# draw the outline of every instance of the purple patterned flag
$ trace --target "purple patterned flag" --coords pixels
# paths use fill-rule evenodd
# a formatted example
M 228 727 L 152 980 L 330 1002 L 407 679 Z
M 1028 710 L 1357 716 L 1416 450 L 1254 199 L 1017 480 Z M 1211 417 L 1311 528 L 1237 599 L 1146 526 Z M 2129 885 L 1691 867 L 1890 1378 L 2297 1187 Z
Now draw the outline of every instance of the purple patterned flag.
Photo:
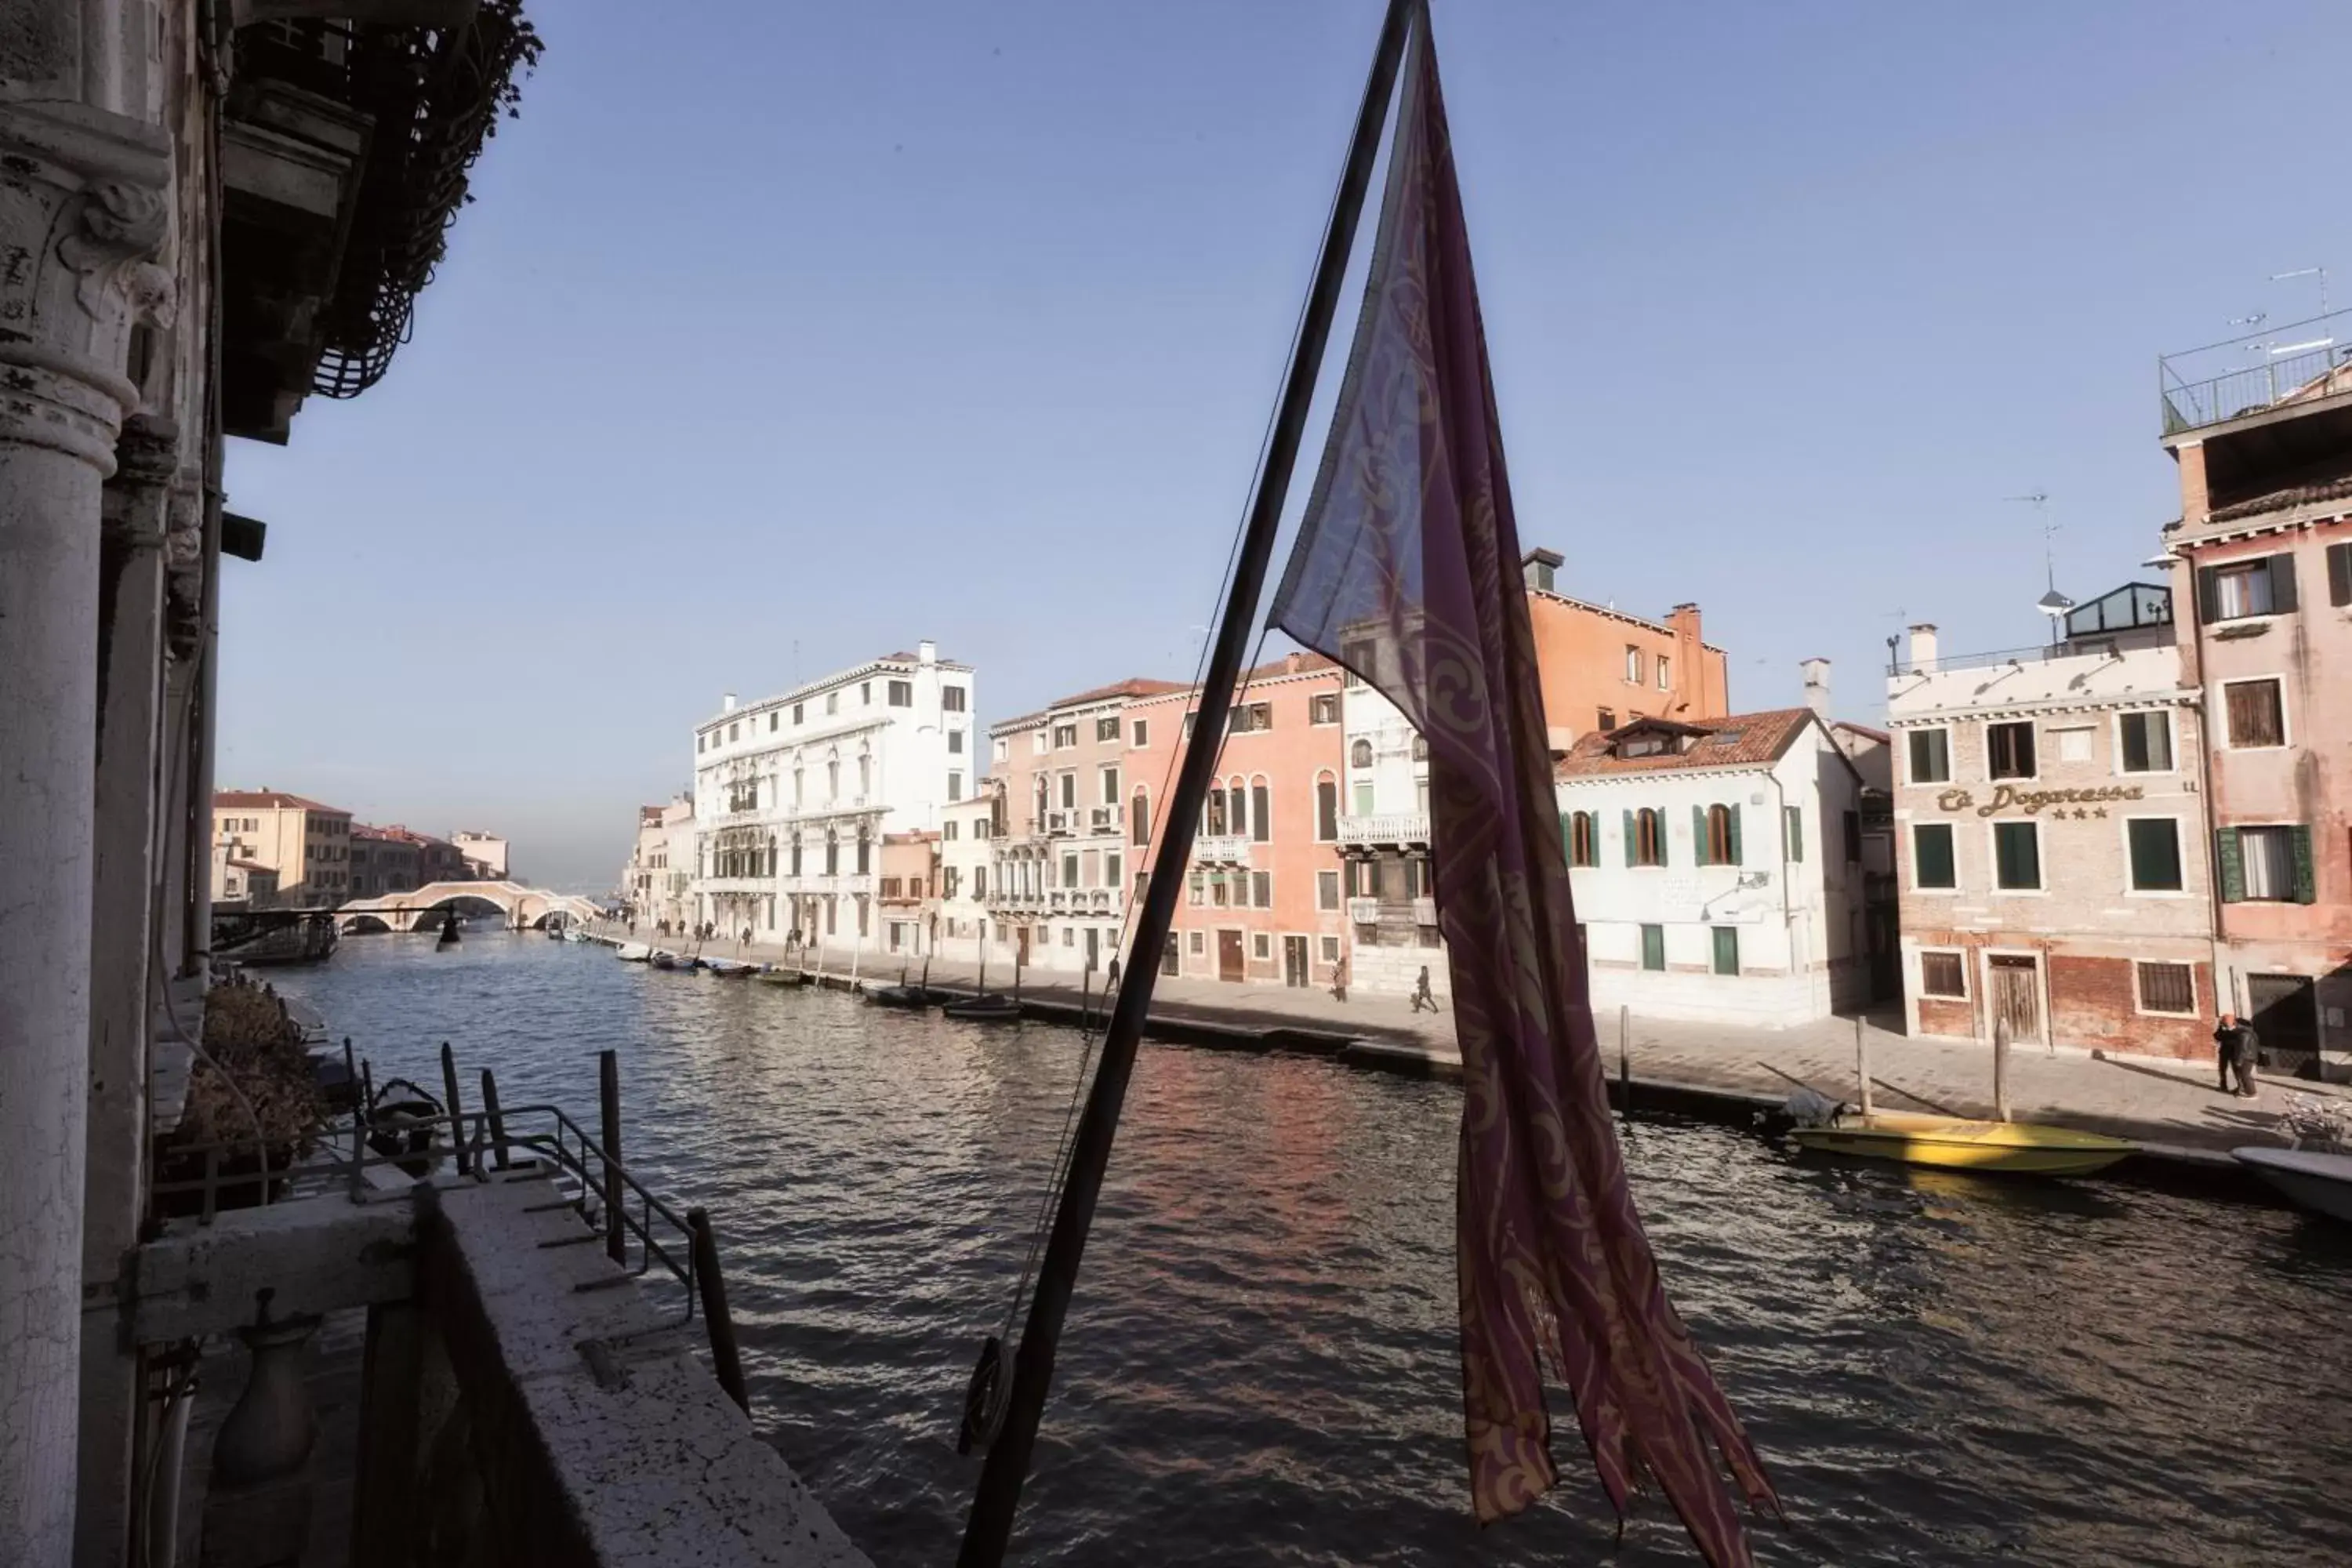
M 1519 1511 L 1555 1482 L 1541 1362 L 1549 1358 L 1568 1387 L 1600 1479 L 1621 1514 L 1643 1474 L 1654 1479 L 1717 1568 L 1751 1561 L 1741 1517 L 1724 1483 L 1718 1452 L 1753 1504 L 1778 1511 L 1777 1500 L 1738 1420 L 1669 1300 L 1634 1206 L 1610 1113 L 1560 837 L 1534 647 L 1463 213 L 1425 12 L 1416 21 L 1367 291 L 1326 454 L 1272 618 L 1302 643 L 1338 658 L 1402 708 L 1429 744 L 1440 924 L 1447 945 L 1466 1089 L 1458 1163 L 1457 1246 L 1465 1413 L 1474 1508 L 1483 1522 Z

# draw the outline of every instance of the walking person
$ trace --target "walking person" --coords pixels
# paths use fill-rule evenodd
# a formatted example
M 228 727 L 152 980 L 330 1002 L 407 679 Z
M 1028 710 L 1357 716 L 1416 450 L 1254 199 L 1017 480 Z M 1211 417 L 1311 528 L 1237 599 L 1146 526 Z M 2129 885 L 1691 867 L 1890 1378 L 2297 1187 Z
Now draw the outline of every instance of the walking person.
M 1118 986 L 1121 970 L 1118 955 L 1115 952 L 1109 958 L 1106 971 L 1106 994 L 1115 993 Z
M 1428 966 L 1424 964 L 1420 968 L 1415 989 L 1411 998 L 1412 1011 L 1417 1013 L 1425 1010 L 1432 1013 L 1439 1011 L 1432 992 L 1430 973 Z
M 1349 974 L 1348 961 L 1344 953 L 1334 964 L 1330 992 L 1336 1000 L 1344 1003 L 1347 999 L 1347 989 Z
M 2221 1090 L 2245 1099 L 2258 1096 L 2255 1077 L 2256 1056 L 2259 1048 L 2259 1037 L 2252 1025 L 2233 1013 L 2223 1012 L 2214 1031 Z M 2233 1073 L 2236 1080 L 2236 1089 L 2231 1089 Z

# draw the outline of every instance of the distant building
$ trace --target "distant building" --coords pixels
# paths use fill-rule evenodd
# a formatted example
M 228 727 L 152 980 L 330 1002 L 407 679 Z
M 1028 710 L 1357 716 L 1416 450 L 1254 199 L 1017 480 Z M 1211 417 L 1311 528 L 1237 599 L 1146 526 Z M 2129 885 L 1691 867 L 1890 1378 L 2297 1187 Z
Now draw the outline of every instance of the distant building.
M 1806 1023 L 1866 1002 L 1870 994 L 1862 812 L 1868 781 L 1833 731 L 1810 706 L 1682 721 L 1651 717 L 1583 737 L 1555 767 L 1560 822 L 1596 1011 L 1627 1005 L 1644 1016 L 1780 1026 Z
M 1130 728 L 1129 710 L 1138 700 L 1183 689 L 1178 683 L 1137 678 L 1076 693 L 1036 712 L 990 728 L 991 778 L 1004 813 L 994 824 L 987 903 L 1000 936 L 1017 963 L 1076 973 L 1102 969 L 1121 939 L 1130 869 L 1129 801 L 1130 783 L 1142 782 L 1129 767 L 1129 754 L 1150 731 Z M 1169 715 L 1181 723 L 1180 707 Z
M 2352 1068 L 2352 311 L 2298 328 L 2299 342 L 2273 350 L 2250 369 L 2236 342 L 2164 361 L 2164 445 L 2178 460 L 2182 514 L 2163 531 L 2170 561 L 2182 683 L 2199 694 L 2205 742 L 2200 752 L 2212 838 L 2189 859 L 2212 863 L 2219 980 L 2207 1004 L 2249 1016 L 2273 1069 L 2340 1076 Z
M 940 906 L 942 834 L 939 831 L 918 830 L 884 836 L 881 846 L 877 899 L 883 932 L 885 953 L 917 959 L 934 951 L 937 919 Z
M 475 879 L 504 880 L 509 879 L 509 841 L 503 837 L 478 831 L 460 830 L 452 835 L 452 841 Z
M 248 861 L 276 873 L 279 901 L 292 907 L 328 907 L 350 898 L 349 851 L 352 819 L 349 812 L 288 793 L 265 789 L 257 791 L 220 790 L 214 793 L 214 847 L 227 851 L 226 858 Z
M 415 835 L 355 823 L 351 835 L 350 895 L 353 898 L 370 898 L 413 890 L 423 886 L 421 847 Z
M 404 825 L 393 825 L 370 829 L 386 839 L 410 847 L 415 853 L 415 887 L 425 887 L 437 882 L 479 880 L 464 855 L 452 841 L 406 828 Z
M 983 777 L 966 799 L 942 807 L 940 881 L 940 953 L 961 962 L 979 962 L 982 942 L 993 935 L 988 900 L 995 808 L 1000 788 L 999 781 Z M 991 963 L 1009 963 L 1010 952 L 991 951 Z
M 1320 654 L 1295 652 L 1246 672 L 1231 710 L 1211 787 L 1200 814 L 1167 946 L 1155 957 L 1164 974 L 1298 987 L 1329 984 L 1346 953 L 1347 917 L 1341 901 L 1336 790 L 1340 764 L 1340 668 Z M 1160 841 L 1171 821 L 1167 806 L 1200 704 L 1201 688 L 1188 687 L 1133 701 L 1127 711 L 1132 748 L 1128 821 L 1136 889 L 1145 886 Z
M 227 847 L 215 845 L 213 850 L 212 895 L 215 908 L 239 907 L 257 910 L 273 907 L 277 901 L 278 876 L 272 868 L 252 860 L 233 858 Z
M 1955 657 L 1941 654 L 1935 626 L 1917 626 L 1888 680 L 1888 721 L 1898 754 L 1894 817 L 1900 841 L 1901 936 L 1907 1030 L 1919 1035 L 1990 1040 L 2002 1019 L 2012 1041 L 2210 1060 L 2215 1009 L 2205 795 L 2197 782 L 2204 739 L 2198 689 L 2184 679 L 2168 589 L 2134 583 L 2072 612 L 2060 641 L 2042 648 Z
M 973 749 L 974 676 L 970 667 L 939 659 L 935 645 L 925 640 L 915 653 L 891 654 L 743 708 L 728 696 L 719 713 L 696 729 L 694 816 L 697 825 L 690 922 L 707 922 L 730 934 L 750 928 L 757 940 L 782 941 L 791 932 L 832 948 L 878 949 L 883 942 L 877 908 L 879 846 L 887 833 L 938 830 L 944 807 L 964 797 L 978 769 Z

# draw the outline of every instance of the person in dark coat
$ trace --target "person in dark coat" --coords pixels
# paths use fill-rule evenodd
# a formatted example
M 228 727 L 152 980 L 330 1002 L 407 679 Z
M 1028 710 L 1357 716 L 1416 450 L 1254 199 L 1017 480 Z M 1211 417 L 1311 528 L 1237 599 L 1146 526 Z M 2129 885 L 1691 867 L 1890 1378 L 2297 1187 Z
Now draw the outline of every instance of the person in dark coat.
M 2232 1013 L 2223 1013 L 2215 1032 L 2221 1090 L 2248 1098 L 2256 1097 L 2255 1068 L 2259 1037 L 2251 1024 Z M 2237 1087 L 2232 1092 L 2231 1080 L 2234 1073 Z
M 1440 1011 L 1432 993 L 1430 972 L 1426 964 L 1420 968 L 1415 988 L 1411 999 L 1412 1011 L 1418 1013 L 1424 1010 L 1433 1013 Z

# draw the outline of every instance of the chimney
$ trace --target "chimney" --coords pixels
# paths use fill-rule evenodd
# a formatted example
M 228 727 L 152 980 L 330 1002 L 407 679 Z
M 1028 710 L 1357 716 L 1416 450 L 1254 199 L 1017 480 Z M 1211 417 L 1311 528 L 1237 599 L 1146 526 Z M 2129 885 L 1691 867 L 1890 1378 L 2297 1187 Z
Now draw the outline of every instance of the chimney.
M 920 665 L 927 667 L 934 665 L 938 662 L 937 647 L 935 641 L 926 639 L 919 642 L 918 648 L 918 660 Z
M 722 712 L 731 712 L 737 708 L 737 694 L 730 691 L 723 694 L 722 702 Z
M 1522 561 L 1523 575 L 1527 587 L 1537 591 L 1553 592 L 1557 568 L 1564 563 L 1564 556 L 1549 549 L 1539 547 L 1526 553 Z
M 1830 679 L 1831 662 L 1828 658 L 1814 657 L 1801 661 L 1806 705 L 1825 723 L 1832 720 Z
M 1296 649 L 1286 654 L 1285 662 L 1286 673 L 1294 675 L 1299 672 L 1303 660 L 1303 654 Z
M 1937 627 L 1932 624 L 1922 623 L 1908 626 L 1910 668 L 1914 674 L 1932 674 L 1937 671 Z

